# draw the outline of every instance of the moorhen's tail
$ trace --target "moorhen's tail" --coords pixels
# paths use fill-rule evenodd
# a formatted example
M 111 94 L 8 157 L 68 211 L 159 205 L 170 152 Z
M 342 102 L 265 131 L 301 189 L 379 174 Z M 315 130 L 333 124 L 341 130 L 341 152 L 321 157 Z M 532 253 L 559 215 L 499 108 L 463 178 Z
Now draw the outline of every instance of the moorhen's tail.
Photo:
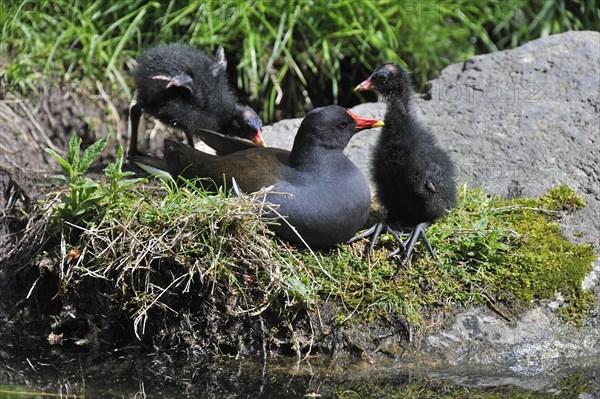
M 168 170 L 168 166 L 165 159 L 164 159 L 149 155 L 143 155 L 138 153 L 137 155 L 129 156 L 129 160 L 149 175 L 154 176 L 160 178 L 164 180 L 169 180 L 171 176 Z
M 209 161 L 214 156 L 199 151 L 192 147 L 181 142 L 165 139 L 164 142 L 164 156 L 169 171 L 174 177 L 179 176 L 189 178 L 198 177 L 198 175 L 193 177 L 193 172 L 189 169 L 193 169 L 194 165 L 201 165 Z

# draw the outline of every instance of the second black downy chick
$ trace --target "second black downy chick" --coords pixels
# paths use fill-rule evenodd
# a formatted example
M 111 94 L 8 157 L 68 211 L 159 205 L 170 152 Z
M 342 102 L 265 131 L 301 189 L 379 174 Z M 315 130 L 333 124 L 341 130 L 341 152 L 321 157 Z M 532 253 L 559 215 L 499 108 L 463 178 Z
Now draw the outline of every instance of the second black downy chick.
M 430 252 L 434 256 L 431 246 L 425 235 L 426 228 L 436 219 L 442 216 L 456 205 L 455 168 L 448 154 L 437 145 L 435 137 L 419 123 L 412 111 L 412 84 L 406 70 L 396 64 L 388 63 L 375 70 L 369 78 L 357 86 L 356 90 L 363 91 L 370 90 L 378 92 L 386 102 L 387 107 L 384 119 L 385 125 L 375 149 L 372 161 L 372 174 L 378 198 L 388 212 L 386 221 L 377 224 L 350 241 L 373 235 L 370 248 L 370 252 L 382 230 L 390 231 L 399 243 L 400 247 L 389 256 L 404 251 L 404 262 L 410 258 L 416 241 L 420 238 L 424 240 Z M 397 232 L 390 226 L 413 227 L 406 244 L 401 241 Z
M 247 106 L 239 104 L 235 95 L 229 86 L 225 72 L 227 64 L 223 48 L 219 45 L 214 58 L 206 55 L 191 46 L 176 44 L 150 48 L 142 54 L 134 74 L 135 81 L 137 88 L 136 101 L 130 109 L 131 139 L 129 155 L 137 154 L 137 142 L 139 119 L 144 111 L 165 123 L 182 129 L 185 133 L 189 144 L 194 146 L 193 137 L 199 129 L 207 129 L 253 141 L 260 146 L 264 146 L 261 134 L 262 122 L 254 110 Z

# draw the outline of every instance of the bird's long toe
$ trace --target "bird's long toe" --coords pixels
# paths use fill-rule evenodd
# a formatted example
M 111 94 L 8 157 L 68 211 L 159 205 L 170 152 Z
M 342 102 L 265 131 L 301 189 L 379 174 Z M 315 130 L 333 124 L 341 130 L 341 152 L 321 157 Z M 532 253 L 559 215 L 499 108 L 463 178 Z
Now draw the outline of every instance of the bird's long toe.
M 434 259 L 437 259 L 432 247 L 425 233 L 430 224 L 429 222 L 422 222 L 416 226 L 410 233 L 404 244 L 403 252 L 403 256 L 401 262 L 404 265 L 409 262 L 414 250 L 414 248 L 419 239 L 420 238 L 425 244 L 429 252 Z M 389 257 L 395 256 L 400 252 L 402 248 L 399 248 L 390 254 Z
M 387 227 L 387 224 L 383 222 L 378 222 L 372 226 L 368 229 L 352 238 L 345 243 L 350 244 L 354 242 L 364 238 L 371 237 L 370 240 L 369 248 L 368 252 L 371 253 L 373 252 L 375 243 L 378 240 L 382 230 Z
M 370 236 L 374 232 L 378 225 L 379 224 L 375 224 L 368 229 L 361 233 L 355 236 L 346 242 L 346 244 L 350 244 L 359 240 Z
M 403 234 L 402 231 L 395 230 L 389 226 L 386 222 L 379 222 L 372 226 L 368 229 L 354 237 L 346 242 L 348 244 L 352 243 L 360 239 L 370 237 L 369 253 L 373 253 L 376 242 L 379 240 L 380 235 L 384 232 L 391 233 L 398 245 L 399 245 L 398 249 L 393 252 L 391 256 L 396 254 L 401 251 L 403 252 L 405 251 L 405 247 L 400 235 Z

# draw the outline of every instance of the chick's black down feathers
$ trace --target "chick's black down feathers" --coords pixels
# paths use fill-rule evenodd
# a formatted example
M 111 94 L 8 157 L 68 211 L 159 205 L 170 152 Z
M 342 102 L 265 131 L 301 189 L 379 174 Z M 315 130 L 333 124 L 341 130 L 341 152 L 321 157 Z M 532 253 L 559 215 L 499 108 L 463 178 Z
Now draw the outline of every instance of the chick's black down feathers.
M 401 250 L 405 252 L 405 260 L 409 258 L 415 243 L 419 237 L 423 238 L 431 252 L 432 250 L 423 232 L 428 225 L 454 207 L 456 202 L 455 169 L 450 157 L 437 143 L 434 136 L 418 122 L 412 110 L 412 85 L 408 73 L 399 65 L 388 63 L 375 70 L 370 77 L 359 85 L 355 90 L 372 90 L 378 92 L 386 102 L 387 106 L 382 133 L 375 148 L 372 163 L 372 175 L 376 190 L 377 197 L 388 212 L 385 225 L 387 231 L 391 231 L 390 225 L 415 228 L 409 236 L 407 246 L 400 242 L 401 247 L 394 254 Z M 356 237 L 362 237 L 374 233 L 373 241 L 382 229 L 380 225 Z
M 148 49 L 141 56 L 134 74 L 134 79 L 137 87 L 136 102 L 131 111 L 132 145 L 133 154 L 137 151 L 137 126 L 142 109 L 165 123 L 182 129 L 186 134 L 189 144 L 193 144 L 193 136 L 198 129 L 206 129 L 254 141 L 263 145 L 260 133 L 262 124 L 257 114 L 250 107 L 236 103 L 237 99 L 228 83 L 226 73 L 226 61 L 223 48 L 219 47 L 214 58 L 205 54 L 190 46 L 176 44 L 160 46 Z
M 399 224 L 413 226 L 422 222 L 433 221 L 443 215 L 455 206 L 456 199 L 455 168 L 446 151 L 439 147 L 434 136 L 420 124 L 414 115 L 411 104 L 412 86 L 408 73 L 398 65 L 386 64 L 373 73 L 371 80 L 371 89 L 378 90 L 388 104 L 382 133 L 376 146 L 372 163 L 373 177 L 379 199 L 388 211 L 388 220 Z

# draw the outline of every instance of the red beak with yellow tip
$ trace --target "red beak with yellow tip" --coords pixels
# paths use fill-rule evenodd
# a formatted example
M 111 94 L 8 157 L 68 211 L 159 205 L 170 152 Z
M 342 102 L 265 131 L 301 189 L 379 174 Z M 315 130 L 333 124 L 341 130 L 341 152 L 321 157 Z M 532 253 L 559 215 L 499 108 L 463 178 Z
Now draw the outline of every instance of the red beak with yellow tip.
M 371 88 L 371 82 L 370 78 L 361 83 L 355 87 L 354 91 L 369 91 Z
M 259 129 L 253 138 L 252 141 L 256 144 L 261 147 L 266 147 L 266 145 L 263 139 L 261 134 L 261 130 Z
M 348 109 L 348 113 L 356 122 L 356 130 L 362 130 L 366 129 L 379 127 L 384 126 L 384 122 L 380 120 L 377 119 L 361 117 L 357 116 L 350 111 Z

